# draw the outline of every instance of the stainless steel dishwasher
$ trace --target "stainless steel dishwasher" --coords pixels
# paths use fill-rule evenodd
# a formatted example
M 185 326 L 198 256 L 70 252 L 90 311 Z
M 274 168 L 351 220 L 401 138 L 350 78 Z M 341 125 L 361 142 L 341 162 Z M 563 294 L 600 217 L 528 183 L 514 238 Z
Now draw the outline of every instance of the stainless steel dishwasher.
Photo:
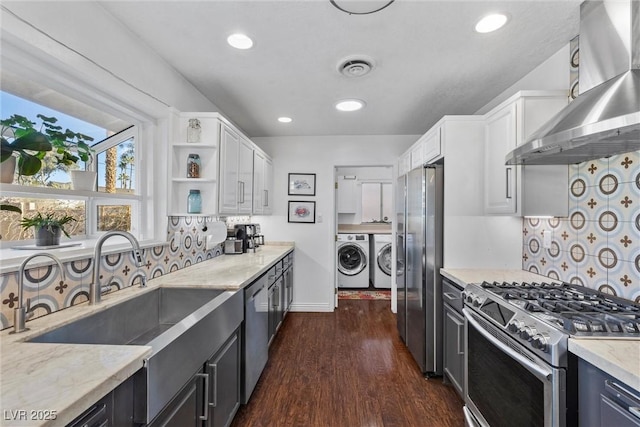
M 242 352 L 243 378 L 242 403 L 247 403 L 264 368 L 267 362 L 268 358 L 269 320 L 269 313 L 267 285 L 268 285 L 267 272 L 245 289 L 245 319 L 243 329 L 243 348 Z

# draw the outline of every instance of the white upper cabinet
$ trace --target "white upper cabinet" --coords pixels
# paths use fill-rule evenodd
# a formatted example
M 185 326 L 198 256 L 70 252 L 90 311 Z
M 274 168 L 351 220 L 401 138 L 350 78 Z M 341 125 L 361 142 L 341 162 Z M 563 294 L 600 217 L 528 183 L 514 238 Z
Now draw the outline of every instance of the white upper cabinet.
M 360 200 L 357 191 L 357 180 L 355 176 L 338 176 L 337 183 L 337 212 L 344 214 L 355 214 L 357 211 L 357 204 Z
M 271 159 L 264 153 L 256 149 L 254 152 L 254 172 L 253 176 L 254 180 L 253 187 L 253 213 L 260 215 L 267 215 L 272 213 L 273 183 L 273 164 Z
M 516 195 L 516 166 L 505 166 L 504 156 L 517 146 L 516 127 L 517 107 L 515 103 L 490 113 L 486 116 L 485 135 L 485 157 L 484 161 L 485 181 L 485 213 L 490 214 L 515 214 L 517 206 Z
M 525 142 L 528 137 L 559 111 L 567 105 L 568 100 L 566 94 L 561 92 L 522 91 L 503 103 L 485 115 L 484 191 L 484 209 L 486 214 L 497 215 L 543 215 L 566 216 L 568 205 L 568 194 L 561 189 L 567 185 L 568 169 L 567 165 L 557 166 L 526 166 L 527 173 L 523 176 L 521 166 L 505 165 L 505 156 L 519 145 Z M 538 179 L 543 175 L 552 178 L 543 182 Z M 523 185 L 523 178 L 528 182 Z
M 168 209 L 168 214 L 172 216 L 183 216 L 195 214 L 187 212 L 187 200 L 190 190 L 200 190 L 202 204 L 201 215 L 213 215 L 217 214 L 218 189 L 217 182 L 219 162 L 219 135 L 220 123 L 218 113 L 181 113 L 175 115 L 171 141 L 171 155 Z M 196 119 L 199 124 L 200 129 L 198 142 L 189 142 L 187 137 L 189 121 Z M 197 158 L 201 165 L 188 169 L 188 160 L 190 156 Z
M 435 126 L 426 133 L 409 149 L 410 159 L 410 170 L 420 167 L 439 157 L 441 153 L 441 135 L 439 126 Z
M 220 168 L 219 191 L 220 196 L 219 205 L 219 214 L 251 214 L 253 206 L 252 198 L 253 192 L 253 147 L 250 141 L 245 138 L 227 124 L 222 123 L 220 133 Z

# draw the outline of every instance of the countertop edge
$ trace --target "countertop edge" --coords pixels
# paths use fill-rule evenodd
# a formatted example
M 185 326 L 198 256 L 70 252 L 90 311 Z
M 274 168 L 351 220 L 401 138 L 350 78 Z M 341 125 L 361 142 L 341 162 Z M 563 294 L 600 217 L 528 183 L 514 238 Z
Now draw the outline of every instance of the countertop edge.
M 570 352 L 608 374 L 640 392 L 640 341 L 624 340 L 594 340 L 574 338 L 570 338 L 568 348 Z M 625 357 L 625 360 L 620 360 L 621 357 Z
M 52 314 L 34 319 L 28 323 L 32 330 L 22 335 L 9 335 L 8 328 L 0 332 L 2 374 L 0 381 L 3 410 L 29 410 L 34 409 L 57 410 L 57 417 L 54 421 L 31 420 L 15 423 L 11 419 L 11 426 L 36 426 L 63 425 L 73 420 L 92 404 L 117 387 L 143 367 L 143 361 L 153 350 L 148 346 L 116 346 L 24 343 L 24 341 L 70 322 L 89 315 L 159 287 L 202 287 L 240 291 L 270 269 L 281 259 L 295 250 L 294 242 L 270 242 L 265 250 L 247 254 L 217 257 L 150 280 L 146 288 L 129 287 L 104 296 L 103 303 L 97 307 L 80 304 Z M 108 367 L 101 371 L 100 364 L 95 365 L 97 374 L 88 378 L 69 375 L 70 366 L 91 366 L 94 359 Z M 38 369 L 43 369 L 49 376 L 49 383 L 55 388 L 55 392 L 46 393 L 46 384 L 31 385 Z M 57 404 L 56 397 L 65 395 L 58 382 L 61 378 L 70 383 L 80 396 L 68 395 Z M 208 276 L 216 281 L 230 284 L 187 283 L 187 280 L 198 281 Z M 27 364 L 22 364 L 27 348 L 21 346 L 31 346 L 30 353 L 32 357 Z M 35 394 L 54 395 L 48 404 L 45 399 L 39 399 Z M 16 390 L 14 397 L 8 399 L 7 390 Z M 14 363 L 20 365 L 21 373 L 11 369 Z M 0 420 L 0 425 L 6 425 L 7 420 Z M 45 404 L 46 408 L 35 408 Z M 42 368 L 47 362 L 51 365 Z M 201 275 L 194 274 L 197 270 Z

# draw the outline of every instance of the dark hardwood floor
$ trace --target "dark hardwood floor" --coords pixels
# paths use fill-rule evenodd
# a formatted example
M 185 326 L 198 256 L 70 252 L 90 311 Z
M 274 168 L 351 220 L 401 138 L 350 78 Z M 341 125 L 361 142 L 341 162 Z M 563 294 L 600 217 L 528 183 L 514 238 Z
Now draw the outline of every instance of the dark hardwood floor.
M 270 348 L 270 359 L 248 405 L 241 406 L 231 427 L 260 426 L 334 426 L 365 427 L 414 426 L 418 427 L 463 426 L 462 402 L 451 386 L 443 384 L 440 378 L 425 379 L 397 334 L 395 315 L 389 311 L 389 300 L 341 300 L 335 313 L 289 313 Z

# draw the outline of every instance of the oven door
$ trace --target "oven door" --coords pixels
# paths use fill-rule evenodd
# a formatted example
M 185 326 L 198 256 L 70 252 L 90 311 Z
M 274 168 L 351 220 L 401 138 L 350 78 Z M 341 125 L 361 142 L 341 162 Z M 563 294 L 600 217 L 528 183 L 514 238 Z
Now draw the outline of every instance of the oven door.
M 566 427 L 566 370 L 556 369 L 522 347 L 499 328 L 466 307 L 463 310 L 465 317 L 466 350 L 465 355 L 465 405 L 465 416 L 467 425 L 474 426 L 509 427 L 517 426 Z

